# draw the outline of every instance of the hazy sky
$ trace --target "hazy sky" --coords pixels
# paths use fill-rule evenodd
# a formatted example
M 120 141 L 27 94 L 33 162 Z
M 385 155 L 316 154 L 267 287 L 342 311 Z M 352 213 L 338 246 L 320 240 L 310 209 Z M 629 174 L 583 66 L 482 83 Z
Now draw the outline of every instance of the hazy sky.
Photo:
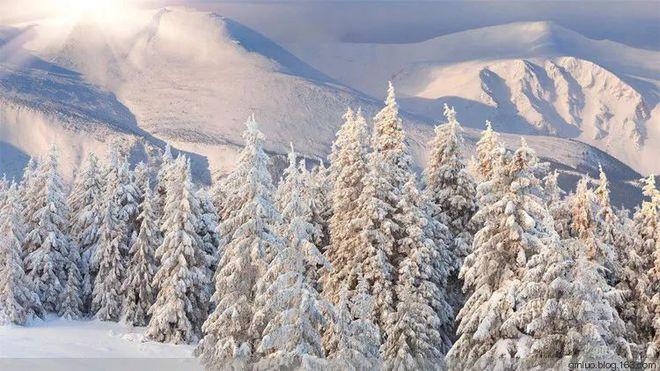
M 549 20 L 593 38 L 614 40 L 634 46 L 660 50 L 660 2 L 606 1 L 490 1 L 478 2 L 456 1 L 332 1 L 248 2 L 188 1 L 187 3 L 201 9 L 211 9 L 260 31 L 279 42 L 314 42 L 339 40 L 354 42 L 400 42 L 419 41 L 448 33 L 479 27 L 519 21 Z
M 243 23 L 280 43 L 344 41 L 351 42 L 383 42 L 390 43 L 419 41 L 445 34 L 474 28 L 518 21 L 534 21 L 549 20 L 579 32 L 591 38 L 613 40 L 633 46 L 660 50 L 660 1 L 639 2 L 635 1 L 297 1 L 260 1 L 256 2 L 203 0 L 86 0 L 91 1 L 108 1 L 138 3 L 152 7 L 173 4 L 183 4 L 206 10 L 212 10 Z M 0 0 L 0 23 L 25 19 L 35 15 L 41 15 L 65 4 L 85 0 Z

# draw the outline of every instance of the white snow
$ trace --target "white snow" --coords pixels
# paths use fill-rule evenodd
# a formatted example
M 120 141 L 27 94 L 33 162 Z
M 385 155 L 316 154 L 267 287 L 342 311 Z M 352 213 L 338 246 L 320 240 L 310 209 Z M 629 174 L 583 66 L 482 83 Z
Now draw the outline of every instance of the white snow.
M 36 320 L 26 327 L 12 325 L 0 326 L 0 369 L 6 370 L 23 369 L 40 369 L 73 371 L 94 369 L 99 370 L 122 368 L 128 370 L 160 369 L 171 370 L 202 370 L 197 361 L 192 355 L 193 346 L 185 345 L 174 345 L 143 341 L 143 327 L 130 327 L 117 323 L 92 320 L 69 321 L 57 318 L 49 318 L 44 321 Z

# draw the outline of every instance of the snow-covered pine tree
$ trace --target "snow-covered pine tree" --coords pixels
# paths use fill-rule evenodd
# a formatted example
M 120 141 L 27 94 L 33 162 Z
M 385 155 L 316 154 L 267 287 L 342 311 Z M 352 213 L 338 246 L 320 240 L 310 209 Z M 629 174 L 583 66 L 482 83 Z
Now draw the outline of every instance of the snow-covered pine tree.
M 330 191 L 329 170 L 320 159 L 319 164 L 310 171 L 306 171 L 305 167 L 301 163 L 301 172 L 303 173 L 304 185 L 304 197 L 310 201 L 311 217 L 311 222 L 314 227 L 313 243 L 318 247 L 321 252 L 325 252 L 330 240 L 329 231 L 329 220 L 331 215 L 330 198 Z
M 477 209 L 476 202 L 476 185 L 472 177 L 468 172 L 462 156 L 463 141 L 454 109 L 445 105 L 444 114 L 447 120 L 447 124 L 435 127 L 435 138 L 429 143 L 430 153 L 428 164 L 424 172 L 425 189 L 422 196 L 427 205 L 427 212 L 432 219 L 446 223 L 451 233 L 450 256 L 451 263 L 447 291 L 449 295 L 448 299 L 456 313 L 462 306 L 464 301 L 462 290 L 462 283 L 458 278 L 458 272 L 465 258 L 469 252 L 476 226 L 471 220 Z M 435 244 L 445 244 L 447 240 L 438 240 Z
M 139 231 L 139 226 L 136 220 L 139 213 L 139 209 L 140 197 L 139 192 L 134 183 L 134 174 L 130 169 L 128 159 L 126 155 L 122 154 L 119 158 L 118 169 L 117 175 L 118 179 L 116 194 L 120 206 L 119 215 L 119 220 L 126 225 L 126 235 L 129 240 L 134 231 Z M 124 257 L 128 255 L 128 243 L 121 252 Z
M 116 321 L 120 318 L 122 297 L 121 286 L 124 278 L 125 266 L 122 252 L 128 251 L 128 238 L 127 231 L 128 227 L 122 218 L 122 196 L 126 194 L 120 183 L 121 164 L 119 158 L 119 154 L 113 149 L 110 155 L 109 167 L 105 179 L 106 183 L 103 195 L 103 204 L 101 212 L 102 219 L 98 244 L 90 261 L 90 267 L 97 271 L 92 292 L 92 299 L 91 312 L 95 314 L 98 319 L 108 321 Z
M 170 172 L 174 164 L 174 159 L 172 155 L 170 143 L 167 143 L 161 157 L 160 165 L 156 177 L 156 185 L 155 196 L 157 200 L 156 204 L 157 206 L 157 214 L 161 214 L 165 204 L 166 195 L 169 188 Z
M 318 231 L 312 223 L 312 216 L 310 194 L 304 191 L 308 185 L 305 181 L 307 174 L 305 169 L 301 167 L 302 168 L 289 174 L 291 187 L 287 202 L 282 209 L 282 224 L 278 231 L 280 236 L 286 245 L 294 247 L 303 257 L 303 263 L 304 269 L 302 273 L 305 277 L 305 282 L 317 291 L 319 290 L 319 279 L 323 272 L 331 269 L 330 264 L 320 251 L 314 241 Z M 268 284 L 269 280 L 264 282 Z
M 611 204 L 610 198 L 609 183 L 607 176 L 599 163 L 599 181 L 598 185 L 594 191 L 594 194 L 597 206 L 596 219 L 596 236 L 606 244 L 611 247 L 612 259 L 612 266 L 608 267 L 609 271 L 607 272 L 606 276 L 610 285 L 614 286 L 621 275 L 623 261 L 618 256 L 623 255 L 629 246 L 618 244 L 624 241 L 619 227 L 620 223 L 616 214 Z
M 199 202 L 200 208 L 200 217 L 197 232 L 203 242 L 202 249 L 208 257 L 209 261 L 208 263 L 209 271 L 208 277 L 211 277 L 215 271 L 219 257 L 219 252 L 218 248 L 220 243 L 220 238 L 216 230 L 219 223 L 217 210 L 206 188 L 201 188 L 196 192 L 196 196 Z M 208 283 L 212 285 L 212 281 Z
M 124 295 L 121 320 L 133 326 L 146 326 L 149 321 L 148 311 L 155 301 L 156 289 L 153 285 L 153 278 L 157 269 L 155 257 L 155 251 L 161 242 L 161 238 L 154 210 L 155 197 L 148 183 L 143 183 L 141 192 L 143 201 L 140 205 L 141 212 L 138 217 L 140 228 L 137 238 L 130 249 L 130 260 L 127 267 L 125 280 L 123 281 L 122 290 Z
M 40 187 L 32 186 L 31 192 L 38 191 L 34 197 L 36 210 L 31 216 L 30 229 L 24 241 L 26 256 L 25 260 L 26 270 L 35 290 L 39 296 L 45 311 L 52 312 L 57 312 L 60 307 L 60 296 L 67 280 L 66 267 L 71 241 L 66 232 L 68 228 L 68 212 L 63 189 L 63 183 L 58 170 L 58 149 L 52 146 L 46 159 L 38 167 L 33 177 L 35 183 Z
M 282 242 L 275 232 L 281 218 L 271 199 L 274 187 L 267 166 L 269 159 L 263 148 L 264 138 L 252 116 L 246 123 L 246 129 L 244 133 L 245 146 L 241 153 L 235 170 L 228 177 L 225 212 L 227 216 L 221 222 L 218 229 L 223 239 L 222 252 L 215 276 L 215 292 L 210 300 L 215 304 L 215 308 L 203 326 L 204 337 L 197 348 L 196 353 L 207 368 L 220 368 L 235 365 L 239 367 L 249 360 L 253 352 L 252 337 L 248 332 L 253 315 L 253 308 L 255 284 L 270 262 L 270 256 L 282 249 Z
M 521 146 L 512 156 L 502 148 L 489 153 L 491 157 L 482 159 L 491 164 L 492 175 L 477 187 L 480 208 L 473 218 L 484 226 L 475 235 L 471 252 L 465 260 L 459 276 L 465 281 L 464 289 L 471 294 L 458 315 L 459 325 L 457 331 L 459 337 L 447 355 L 449 369 L 506 369 L 514 366 L 517 345 L 521 334 L 518 328 L 506 320 L 514 314 L 516 306 L 516 293 L 520 285 L 520 275 L 527 262 L 527 258 L 540 250 L 543 234 L 537 225 L 543 219 L 545 208 L 540 197 L 540 180 L 533 175 L 539 160 L 523 139 Z
M 68 255 L 66 260 L 66 281 L 61 295 L 60 306 L 58 312 L 59 316 L 71 320 L 82 318 L 83 304 L 81 296 L 82 292 L 82 284 L 83 278 L 80 271 L 81 263 L 81 257 L 79 247 L 75 242 L 71 241 L 69 245 Z
M 2 178 L 0 178 L 0 207 L 1 209 L 4 204 L 6 199 L 6 194 L 10 186 L 9 182 L 6 180 L 6 176 L 3 174 Z
M 104 190 L 102 175 L 103 169 L 98 158 L 91 152 L 82 171 L 78 176 L 76 182 L 68 200 L 71 209 L 69 226 L 72 240 L 77 244 L 81 257 L 80 267 L 82 276 L 81 287 L 81 298 L 83 305 L 82 309 L 87 312 L 91 305 L 91 297 L 96 269 L 91 266 L 91 259 L 100 237 L 100 229 L 102 218 L 101 214 L 103 203 L 102 195 Z
M 472 164 L 472 171 L 477 183 L 481 183 L 487 181 L 493 176 L 495 156 L 493 156 L 493 151 L 498 151 L 501 146 L 498 133 L 493 130 L 491 122 L 487 120 L 485 124 L 486 128 L 481 134 L 480 138 L 476 145 L 476 152 L 475 163 Z
M 642 260 L 642 271 L 646 272 L 648 285 L 646 292 L 651 299 L 650 306 L 653 327 L 640 331 L 640 336 L 648 341 L 646 356 L 647 361 L 656 362 L 660 361 L 660 235 L 660 192 L 655 185 L 655 179 L 653 174 L 642 180 L 642 193 L 645 198 L 641 207 L 634 213 L 635 249 Z
M 610 288 L 599 270 L 600 266 L 586 256 L 585 251 L 579 240 L 573 239 L 561 241 L 559 237 L 552 229 L 552 219 L 548 216 L 543 220 L 538 220 L 537 228 L 546 230 L 547 237 L 543 238 L 540 252 L 529 259 L 527 268 L 522 278 L 518 295 L 521 304 L 510 320 L 526 332 L 526 336 L 516 349 L 520 369 L 565 369 L 573 362 L 614 362 L 618 360 L 629 359 L 630 353 L 624 338 L 625 326 L 607 297 Z
M 330 193 L 330 199 L 332 207 L 332 214 L 329 221 L 330 244 L 324 253 L 333 268 L 322 277 L 323 289 L 323 295 L 333 303 L 338 303 L 340 289 L 346 283 L 352 291 L 357 281 L 348 282 L 352 270 L 356 264 L 356 250 L 360 243 L 359 233 L 361 226 L 355 223 L 358 209 L 358 199 L 362 192 L 367 171 L 367 158 L 368 136 L 366 120 L 361 114 L 357 115 L 349 108 L 344 116 L 345 122 L 339 130 L 330 155 L 330 166 L 329 171 L 332 182 L 332 189 Z
M 40 186 L 38 181 L 36 180 L 37 172 L 37 162 L 32 156 L 23 171 L 23 176 L 19 185 L 19 194 L 23 211 L 24 219 L 26 226 L 26 231 L 31 230 L 33 225 L 33 215 L 40 207 L 39 198 L 38 200 Z M 24 246 L 22 256 L 25 258 L 27 254 L 27 246 Z
M 571 214 L 569 205 L 566 199 L 562 198 L 565 192 L 558 186 L 558 180 L 559 172 L 555 169 L 553 172 L 549 172 L 543 179 L 543 193 L 545 204 L 554 221 L 554 229 L 562 239 L 566 239 L 570 238 L 570 226 Z
M 587 178 L 583 177 L 578 182 L 575 193 L 569 201 L 570 213 L 571 217 L 569 227 L 571 237 L 581 240 L 586 251 L 586 255 L 591 259 L 604 267 L 608 272 L 612 272 L 616 261 L 616 255 L 611 245 L 607 243 L 597 235 L 597 217 L 599 207 L 593 190 L 589 188 Z M 604 276 L 607 272 L 602 272 Z
M 250 330 L 256 337 L 256 351 L 260 358 L 257 363 L 257 368 L 271 369 L 276 368 L 312 370 L 317 369 L 321 366 L 324 355 L 321 332 L 332 312 L 332 305 L 321 297 L 309 281 L 309 260 L 310 250 L 317 250 L 312 253 L 316 259 L 324 259 L 310 240 L 309 230 L 312 225 L 305 221 L 303 206 L 300 201 L 300 184 L 294 180 L 289 203 L 285 206 L 284 217 L 289 216 L 291 225 L 287 230 L 287 243 L 280 249 L 264 274 L 257 283 L 257 295 L 254 306 L 255 312 Z
M 628 214 L 628 210 L 621 209 L 617 211 L 616 239 L 615 243 L 618 248 L 618 258 L 620 266 L 620 270 L 617 275 L 617 282 L 615 288 L 622 293 L 623 299 L 617 308 L 620 316 L 626 326 L 626 338 L 633 348 L 633 359 L 641 362 L 646 351 L 647 344 L 653 333 L 653 319 L 651 303 L 651 295 L 648 291 L 649 287 L 649 276 L 638 272 L 644 272 L 644 259 L 638 255 L 638 251 L 635 247 L 635 233 L 634 224 Z
M 393 324 L 387 327 L 386 333 L 387 339 L 382 349 L 386 370 L 407 370 L 432 369 L 443 364 L 444 356 L 451 346 L 451 336 L 453 324 L 453 309 L 448 303 L 445 288 L 448 276 L 452 268 L 448 247 L 443 240 L 438 241 L 439 245 L 427 236 L 427 217 L 417 204 L 421 198 L 412 172 L 404 188 L 399 207 L 402 211 L 400 222 L 405 228 L 405 235 L 398 242 L 402 251 L 406 251 L 405 257 L 399 267 L 398 279 L 396 283 L 397 302 L 396 311 L 392 316 Z
M 331 351 L 328 356 L 331 367 L 343 370 L 361 370 L 378 369 L 381 364 L 380 351 L 380 330 L 373 322 L 373 298 L 368 292 L 368 285 L 360 271 L 353 275 L 359 277 L 356 289 L 349 292 L 346 284 L 340 291 L 339 301 L 335 308 L 334 319 L 328 331 L 331 335 L 329 340 Z
M 393 87 L 390 82 L 384 108 L 374 118 L 374 129 L 372 139 L 373 152 L 368 155 L 368 172 L 365 178 L 364 187 L 358 201 L 357 214 L 354 222 L 360 226 L 359 243 L 355 249 L 358 255 L 356 261 L 361 262 L 363 271 L 375 299 L 374 314 L 375 321 L 381 330 L 381 334 L 385 335 L 387 328 L 391 323 L 390 315 L 394 313 L 396 296 L 394 286 L 397 276 L 397 268 L 408 252 L 402 250 L 399 240 L 406 234 L 401 224 L 402 212 L 399 207 L 404 187 L 412 170 L 412 161 L 407 147 Z
M 161 227 L 164 234 L 163 241 L 156 251 L 156 258 L 160 262 L 160 266 L 152 281 L 159 291 L 155 302 L 148 311 L 151 317 L 145 333 L 146 337 L 152 340 L 177 344 L 196 342 L 200 337 L 202 324 L 208 314 L 208 293 L 207 288 L 209 277 L 207 277 L 208 259 L 202 248 L 203 242 L 195 229 L 199 223 L 200 215 L 199 203 L 194 192 L 190 171 L 190 163 L 183 157 L 179 157 L 172 168 Z
M 274 197 L 276 206 L 278 210 L 283 210 L 290 201 L 292 190 L 296 186 L 295 182 L 299 182 L 301 180 L 301 176 L 299 176 L 300 171 L 297 164 L 297 156 L 293 147 L 293 144 L 290 144 L 290 151 L 288 155 L 288 166 L 284 170 L 281 178 L 277 186 Z M 287 222 L 287 220 L 283 220 L 284 226 Z
M 17 185 L 13 182 L 5 192 L 5 199 L 0 210 L 0 324 L 11 323 L 22 325 L 35 317 L 42 315 L 42 309 L 39 297 L 33 290 L 31 282 L 25 274 L 23 260 L 21 255 L 22 249 L 22 240 L 25 236 L 24 224 Z
M 139 162 L 135 167 L 133 171 L 133 185 L 135 189 L 138 196 L 138 202 L 141 204 L 144 198 L 144 194 L 146 187 L 150 187 L 150 170 L 148 165 L 144 162 Z

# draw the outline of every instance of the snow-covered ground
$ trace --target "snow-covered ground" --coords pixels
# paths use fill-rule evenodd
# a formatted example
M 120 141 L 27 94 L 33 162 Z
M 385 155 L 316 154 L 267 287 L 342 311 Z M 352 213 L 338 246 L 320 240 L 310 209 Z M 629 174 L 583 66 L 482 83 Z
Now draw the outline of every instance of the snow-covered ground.
M 0 326 L 0 370 L 64 370 L 68 371 L 87 370 L 202 370 L 197 360 L 192 354 L 194 346 L 165 344 L 143 341 L 143 328 L 133 328 L 117 323 L 92 320 L 70 321 L 57 318 L 53 318 L 43 321 L 36 321 L 25 327 L 12 325 Z

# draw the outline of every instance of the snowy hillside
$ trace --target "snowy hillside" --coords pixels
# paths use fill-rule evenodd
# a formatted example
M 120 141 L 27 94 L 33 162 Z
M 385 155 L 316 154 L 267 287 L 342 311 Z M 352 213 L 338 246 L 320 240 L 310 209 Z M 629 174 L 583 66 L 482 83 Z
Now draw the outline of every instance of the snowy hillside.
M 652 160 L 660 155 L 660 117 L 657 112 L 659 52 L 637 49 L 605 40 L 595 41 L 549 22 L 509 24 L 461 32 L 414 44 L 328 44 L 322 45 L 292 44 L 287 46 L 303 59 L 334 78 L 371 95 L 380 96 L 379 82 L 391 78 L 407 98 L 401 105 L 409 111 L 431 118 L 440 117 L 442 103 L 450 103 L 466 115 L 466 125 L 480 125 L 486 119 L 490 119 L 498 130 L 515 133 L 540 133 L 578 139 L 602 149 L 643 173 L 660 171 L 658 163 Z
M 307 64 L 263 35 L 217 14 L 182 8 L 169 8 L 137 13 L 122 29 L 84 20 L 63 29 L 44 24 L 4 29 L 0 77 L 2 161 L 4 172 L 17 177 L 30 156 L 43 155 L 50 141 L 62 147 L 64 177 L 71 180 L 73 170 L 91 149 L 103 156 L 109 143 L 119 137 L 129 140 L 128 145 L 140 142 L 150 147 L 163 147 L 165 140 L 191 156 L 197 180 L 208 181 L 211 170 L 231 168 L 242 142 L 240 135 L 246 117 L 254 113 L 267 137 L 267 150 L 285 154 L 290 142 L 307 158 L 326 157 L 346 106 L 361 107 L 369 118 L 381 107 L 380 101 L 351 88 L 361 89 L 372 96 L 381 96 L 388 78 L 393 78 L 403 107 L 413 114 L 403 115 L 411 146 L 420 168 L 424 163 L 426 144 L 432 136 L 432 123 L 437 123 L 444 100 L 457 107 L 459 120 L 466 126 L 481 129 L 486 118 L 493 120 L 496 129 L 515 133 L 507 141 L 513 149 L 519 144 L 519 134 L 547 133 L 570 134 L 591 126 L 583 123 L 598 115 L 611 118 L 589 135 L 602 135 L 616 146 L 641 141 L 640 148 L 647 148 L 652 136 L 642 131 L 650 109 L 637 92 L 602 69 L 593 88 L 578 90 L 584 97 L 565 98 L 565 94 L 575 94 L 575 83 L 562 82 L 560 75 L 550 83 L 550 71 L 536 77 L 543 68 L 531 61 L 486 63 L 475 67 L 468 62 L 441 68 L 437 63 L 409 64 L 413 60 L 462 60 L 476 57 L 473 51 L 448 48 L 464 45 L 466 36 L 452 35 L 422 43 L 425 47 L 368 45 L 364 51 L 357 45 L 335 45 L 308 49 L 325 58 Z M 604 153 L 579 143 L 542 136 L 535 150 L 544 158 L 578 173 L 589 169 L 594 177 L 598 157 L 609 173 L 626 175 L 611 180 L 620 186 L 640 176 Z M 591 101 L 616 82 L 626 100 L 610 113 L 602 113 Z M 480 49 L 485 58 L 498 52 L 517 56 L 538 40 L 528 31 L 526 44 L 511 46 L 510 52 L 494 47 Z M 574 70 L 589 68 L 588 62 L 564 58 L 553 61 L 552 66 L 574 65 Z M 516 103 L 508 103 L 502 91 L 512 84 L 519 84 Z M 614 120 L 631 119 L 626 135 L 616 135 Z M 480 42 L 486 44 L 492 32 L 479 31 Z M 397 66 L 407 66 L 393 77 L 388 71 Z M 332 57 L 343 52 L 348 57 L 359 51 L 361 58 Z M 398 47 L 406 53 L 393 52 L 389 58 L 382 55 Z M 538 105 L 550 96 L 557 104 Z M 626 164 L 634 163 L 635 158 L 620 157 Z M 442 100 L 445 96 L 460 97 L 459 90 L 465 98 Z M 470 142 L 478 137 L 475 130 L 468 135 Z M 624 202 L 640 199 L 636 192 Z M 526 85 L 531 75 L 536 86 Z M 504 83 L 492 76 L 501 73 Z M 601 74 L 610 80 L 601 81 Z

